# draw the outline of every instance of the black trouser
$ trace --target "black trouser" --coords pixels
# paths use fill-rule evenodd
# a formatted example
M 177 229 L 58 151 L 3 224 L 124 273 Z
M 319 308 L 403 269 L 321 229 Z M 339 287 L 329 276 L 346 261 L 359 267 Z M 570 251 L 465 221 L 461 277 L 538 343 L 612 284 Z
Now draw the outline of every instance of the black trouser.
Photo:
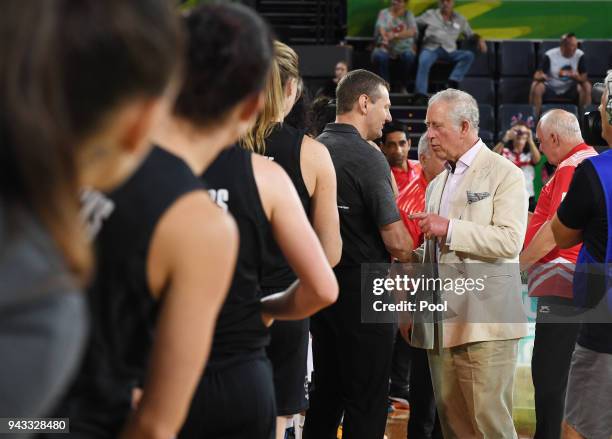
M 355 273 L 344 273 L 338 276 L 340 287 L 340 295 L 337 303 L 313 316 L 311 320 L 311 332 L 313 339 L 314 375 L 312 391 L 303 434 L 303 439 L 335 439 L 338 426 L 344 412 L 343 431 L 343 439 L 382 439 L 386 428 L 388 388 L 392 353 L 396 326 L 392 324 L 360 324 L 360 273 L 357 269 Z
M 396 334 L 395 339 L 390 376 L 390 388 L 389 395 L 391 396 L 403 398 L 408 400 L 410 389 L 411 350 L 410 346 L 404 339 L 399 331 Z
M 540 297 L 538 301 L 538 309 L 531 367 L 535 394 L 536 428 L 534 439 L 558 439 L 561 435 L 561 425 L 563 418 L 566 388 L 572 355 L 580 325 L 575 323 L 555 323 L 546 321 L 561 315 L 566 314 L 567 307 L 571 307 L 571 299 L 566 299 L 555 297 Z
M 213 370 L 207 370 L 200 382 L 193 398 L 188 416 L 179 435 L 179 439 L 205 439 L 212 438 L 235 439 L 273 439 L 275 435 L 276 421 L 276 410 L 271 365 L 262 348 L 261 355 Z
M 410 412 L 407 433 L 408 439 L 441 439 L 443 438 L 437 412 L 427 354 L 427 350 L 410 347 L 411 353 L 410 390 Z

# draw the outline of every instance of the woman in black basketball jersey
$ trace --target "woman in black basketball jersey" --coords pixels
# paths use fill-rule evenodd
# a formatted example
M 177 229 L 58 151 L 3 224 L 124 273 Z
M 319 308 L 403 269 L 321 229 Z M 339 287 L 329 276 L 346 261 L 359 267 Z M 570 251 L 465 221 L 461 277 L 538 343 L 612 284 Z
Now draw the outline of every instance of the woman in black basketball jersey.
M 271 367 L 266 357 L 265 347 L 268 342 L 268 325 L 275 319 L 301 319 L 334 302 L 337 296 L 337 285 L 331 268 L 302 208 L 297 194 L 285 172 L 272 161 L 235 146 L 221 153 L 202 176 L 212 198 L 235 217 L 240 231 L 240 244 L 238 260 L 230 291 L 218 317 L 210 358 L 193 400 L 189 415 L 179 438 L 229 438 L 274 439 L 276 411 Z M 194 51 L 189 57 L 186 85 L 180 93 L 175 110 L 176 116 L 172 129 L 166 131 L 165 145 L 179 139 L 191 139 L 193 149 L 208 155 L 209 142 L 194 135 L 209 130 L 215 119 L 214 109 L 218 102 L 203 101 L 198 91 L 223 86 L 209 81 L 206 73 L 216 68 L 208 59 L 199 57 L 198 47 L 206 47 L 208 39 L 227 34 L 209 26 L 205 16 L 195 13 L 189 17 L 190 44 Z M 262 300 L 260 285 L 265 246 L 275 238 L 301 281 L 285 291 Z M 240 88 L 240 81 L 228 80 L 226 73 L 222 78 L 227 87 Z M 252 71 L 236 64 L 236 70 L 251 77 Z M 261 106 L 264 96 L 260 94 L 257 100 Z
M 252 123 L 260 109 L 260 97 L 272 56 L 272 42 L 264 22 L 246 7 L 234 4 L 209 4 L 199 8 L 183 18 L 189 35 L 186 65 L 187 77 L 183 88 L 198 97 L 194 100 L 179 96 L 175 107 L 178 117 L 159 121 L 154 136 L 158 143 L 135 174 L 121 187 L 107 196 L 113 208 L 105 219 L 97 237 L 97 248 L 100 268 L 90 295 L 95 324 L 89 351 L 61 414 L 70 417 L 71 429 L 78 438 L 175 438 L 185 418 L 194 391 L 202 372 L 209 351 L 216 318 L 230 283 L 238 244 L 235 222 L 211 201 L 194 172 L 201 173 L 222 149 L 236 140 Z M 201 125 L 185 132 L 173 128 L 188 126 L 182 111 L 197 111 Z M 129 413 L 131 403 L 135 408 L 120 436 L 120 430 Z M 133 399 L 134 391 L 141 388 L 142 396 Z
M 299 82 L 298 57 L 294 50 L 281 42 L 275 41 L 275 78 L 268 83 L 265 107 L 256 124 L 242 143 L 247 149 L 259 152 L 272 159 L 285 169 L 296 189 L 303 207 L 306 212 L 332 266 L 339 262 L 342 247 L 336 198 L 336 177 L 331 158 L 325 146 L 305 135 L 305 131 L 297 129 L 282 121 L 290 112 L 295 102 L 297 86 Z M 309 319 L 298 321 L 280 321 L 271 326 L 271 342 L 266 351 L 274 369 L 274 380 L 277 405 L 277 439 L 284 439 L 286 418 L 304 411 L 308 408 L 307 389 L 307 359 L 309 335 Z M 279 247 L 273 240 L 266 244 L 261 285 L 264 294 L 272 294 L 285 289 L 295 280 L 296 276 Z
M 32 417 L 48 415 L 54 403 L 63 392 L 77 364 L 87 331 L 85 297 L 80 291 L 91 273 L 92 260 L 89 242 L 79 216 L 79 190 L 84 186 L 106 189 L 114 188 L 133 172 L 148 149 L 148 131 L 160 112 L 168 84 L 175 73 L 179 34 L 174 20 L 168 20 L 169 9 L 158 0 L 127 2 L 120 0 L 61 0 L 37 2 L 4 0 L 0 17 L 0 191 L 0 374 L 0 416 Z

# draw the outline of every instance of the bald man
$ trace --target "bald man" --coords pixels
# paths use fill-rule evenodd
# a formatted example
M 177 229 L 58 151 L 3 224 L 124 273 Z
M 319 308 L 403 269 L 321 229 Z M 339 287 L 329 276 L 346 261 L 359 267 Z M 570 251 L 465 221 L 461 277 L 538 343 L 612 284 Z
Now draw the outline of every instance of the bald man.
M 572 311 L 572 284 L 574 268 L 581 245 L 563 249 L 556 245 L 551 228 L 551 221 L 569 188 L 576 166 L 585 159 L 597 154 L 593 148 L 585 144 L 582 138 L 578 121 L 574 115 L 562 110 L 551 110 L 541 118 L 536 131 L 541 149 L 551 164 L 558 166 L 553 176 L 543 188 L 533 215 L 528 225 L 524 249 L 520 256 L 521 267 L 528 270 L 529 295 L 538 299 L 536 328 L 532 360 L 532 376 L 535 392 L 536 426 L 535 439 L 550 438 L 559 439 L 561 432 L 566 388 L 571 358 L 579 328 L 579 324 L 562 322 L 562 316 Z

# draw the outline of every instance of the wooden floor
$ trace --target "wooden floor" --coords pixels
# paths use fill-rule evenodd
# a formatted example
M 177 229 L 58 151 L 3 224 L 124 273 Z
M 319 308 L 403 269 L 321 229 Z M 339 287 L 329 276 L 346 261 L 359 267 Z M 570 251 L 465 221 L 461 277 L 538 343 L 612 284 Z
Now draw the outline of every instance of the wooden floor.
M 392 412 L 388 414 L 387 423 L 386 433 L 387 439 L 406 439 L 407 435 L 407 423 L 409 415 L 409 410 L 404 410 L 396 409 Z

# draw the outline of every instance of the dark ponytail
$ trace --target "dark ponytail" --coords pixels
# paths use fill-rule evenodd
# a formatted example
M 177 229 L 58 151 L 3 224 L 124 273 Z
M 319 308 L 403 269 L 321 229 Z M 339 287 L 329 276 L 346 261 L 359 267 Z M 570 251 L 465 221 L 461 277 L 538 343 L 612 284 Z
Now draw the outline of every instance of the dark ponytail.
M 180 56 L 180 34 L 175 15 L 166 0 L 47 0 L 40 2 L 29 0 L 3 0 L 0 18 L 0 202 L 10 218 L 12 213 L 23 211 L 30 212 L 48 230 L 72 271 L 83 279 L 88 272 L 92 261 L 79 217 L 78 176 L 74 152 L 114 109 L 130 98 L 161 95 L 175 70 Z

